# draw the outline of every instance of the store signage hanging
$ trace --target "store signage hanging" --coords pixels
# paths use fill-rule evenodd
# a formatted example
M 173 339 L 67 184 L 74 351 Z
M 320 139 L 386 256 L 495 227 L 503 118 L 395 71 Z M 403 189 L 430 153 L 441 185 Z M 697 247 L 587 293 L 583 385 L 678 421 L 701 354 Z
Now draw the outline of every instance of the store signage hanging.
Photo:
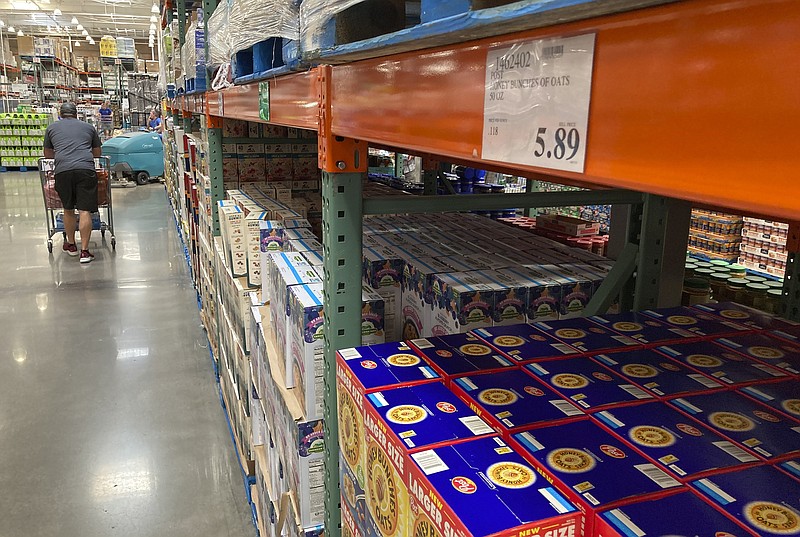
M 545 39 L 492 48 L 487 52 L 482 145 L 482 159 L 576 172 L 584 172 L 595 38 L 595 33 L 573 37 Z
M 261 120 L 266 121 L 270 121 L 270 97 L 269 82 L 259 82 L 259 116 Z

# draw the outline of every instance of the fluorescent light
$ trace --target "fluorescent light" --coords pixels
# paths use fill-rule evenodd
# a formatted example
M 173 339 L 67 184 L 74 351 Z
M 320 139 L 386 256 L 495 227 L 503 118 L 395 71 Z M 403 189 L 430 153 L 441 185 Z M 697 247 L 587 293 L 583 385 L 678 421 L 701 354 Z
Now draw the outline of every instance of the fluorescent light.
M 156 29 L 156 25 L 153 23 L 151 23 L 149 27 L 149 29 L 154 30 Z
M 1 28 L 5 27 L 5 23 L 1 20 L 0 21 L 0 28 Z
M 158 5 L 155 3 L 154 3 L 151 8 L 151 13 L 156 13 L 156 14 L 160 12 Z
M 17 36 L 21 37 L 24 36 L 24 32 L 20 29 L 17 33 Z
M 16 10 L 20 10 L 35 11 L 39 10 L 38 5 L 33 2 L 29 0 L 18 0 L 11 2 L 12 7 Z
M 74 44 L 75 47 L 80 47 L 81 45 L 80 41 L 78 41 L 76 40 Z
M 91 44 L 92 40 L 92 39 L 89 35 L 85 36 L 85 40 Z
M 85 29 L 84 28 L 81 24 L 78 24 L 77 29 L 77 30 L 81 31 Z
M 157 22 L 158 19 L 156 15 L 151 15 L 150 20 L 150 22 L 154 23 Z
M 53 11 L 53 15 L 56 16 L 61 16 L 62 14 L 61 10 L 57 8 Z
M 15 28 L 13 26 L 9 26 L 8 28 L 8 32 L 13 33 L 15 32 Z
M 73 16 L 71 20 L 71 24 L 75 24 L 75 25 L 79 24 L 77 17 Z
M 87 30 L 84 29 L 82 32 L 83 37 L 84 36 L 88 36 L 89 35 Z

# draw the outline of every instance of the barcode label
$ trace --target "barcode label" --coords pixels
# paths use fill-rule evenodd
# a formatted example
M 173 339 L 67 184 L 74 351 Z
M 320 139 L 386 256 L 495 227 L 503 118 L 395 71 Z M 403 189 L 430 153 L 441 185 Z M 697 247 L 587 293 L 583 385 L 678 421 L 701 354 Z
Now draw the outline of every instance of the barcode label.
M 339 351 L 340 356 L 345 360 L 356 359 L 362 357 L 357 348 L 350 348 L 348 349 L 343 349 Z
M 405 440 L 404 438 L 404 443 L 410 448 L 414 448 L 415 446 L 415 444 L 411 438 L 406 438 Z
M 593 505 L 597 505 L 600 503 L 592 494 L 587 492 L 588 493 L 583 493 L 583 497 Z
M 712 443 L 717 447 L 741 462 L 756 462 L 758 459 L 741 448 L 727 441 L 718 441 Z
M 413 345 L 420 349 L 426 349 L 434 347 L 434 346 L 431 342 L 426 339 L 422 338 L 423 339 L 412 339 L 411 342 Z
M 483 421 L 480 417 L 476 416 L 465 416 L 458 419 L 476 436 L 493 433 L 493 431 L 490 426 Z
M 722 386 L 722 385 L 714 380 L 704 376 L 700 374 L 689 374 L 688 377 L 708 388 L 714 388 Z
M 563 413 L 568 416 L 574 416 L 583 414 L 583 412 L 578 409 L 568 402 L 561 400 L 551 400 L 550 403 Z
M 563 354 L 575 354 L 579 352 L 575 349 L 565 344 L 552 344 L 551 346 L 556 350 L 562 353 Z
M 639 464 L 634 467 L 662 488 L 668 488 L 680 486 L 679 482 L 654 465 L 652 464 Z
M 763 448 L 759 446 L 752 448 L 756 451 L 763 455 L 763 456 L 768 458 L 772 456 L 771 452 L 770 452 Z
M 671 469 L 678 475 L 682 477 L 686 476 L 688 474 L 678 466 L 676 464 L 672 464 L 668 466 Z
M 754 367 L 770 375 L 775 377 L 786 376 L 785 373 L 771 366 L 764 364 L 750 364 Z
M 417 453 L 411 455 L 412 458 L 426 475 L 430 475 L 436 473 L 449 470 L 449 468 L 434 450 L 428 450 Z
M 636 386 L 628 384 L 623 385 L 619 385 L 620 387 L 631 395 L 638 399 L 646 399 L 654 397 L 640 388 Z
M 504 425 L 509 428 L 513 428 L 514 426 L 513 422 L 510 420 L 506 418 L 501 420 Z
M 548 59 L 558 58 L 563 56 L 564 49 L 564 45 L 555 45 L 553 46 L 543 47 L 542 52 L 543 58 Z

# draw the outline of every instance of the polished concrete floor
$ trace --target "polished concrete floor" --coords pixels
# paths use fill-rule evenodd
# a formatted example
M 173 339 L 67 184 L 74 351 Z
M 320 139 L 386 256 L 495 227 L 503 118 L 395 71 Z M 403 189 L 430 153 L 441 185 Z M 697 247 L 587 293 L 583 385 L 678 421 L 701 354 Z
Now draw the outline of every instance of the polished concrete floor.
M 191 536 L 255 536 L 242 480 L 219 399 L 193 289 L 163 185 L 157 184 L 113 191 L 116 251 L 94 231 L 92 248 L 96 260 L 85 266 L 61 252 L 61 236 L 54 237 L 54 254 L 47 254 L 45 215 L 38 173 L 0 173 L 0 442 L 0 537 Z

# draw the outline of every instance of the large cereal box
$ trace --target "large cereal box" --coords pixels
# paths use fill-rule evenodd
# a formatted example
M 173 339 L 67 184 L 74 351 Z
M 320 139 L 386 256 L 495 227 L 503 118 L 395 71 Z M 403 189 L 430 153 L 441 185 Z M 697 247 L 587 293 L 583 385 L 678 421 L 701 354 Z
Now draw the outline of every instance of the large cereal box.
M 409 483 L 411 517 L 406 535 L 433 537 L 477 537 L 481 536 L 504 537 L 580 537 L 583 533 L 583 517 L 576 507 L 548 482 L 536 473 L 529 463 L 516 453 L 500 437 L 488 437 L 459 444 L 421 451 L 411 455 Z
M 467 332 L 473 329 L 483 328 L 492 326 L 492 314 L 494 307 L 494 289 L 479 277 L 479 273 L 448 273 L 436 274 L 432 280 L 431 310 L 425 312 L 430 320 L 428 324 L 430 335 L 437 336 Z
M 800 422 L 782 415 L 748 397 L 734 392 L 722 392 L 713 394 L 674 399 L 669 403 L 700 422 L 710 426 L 722 435 L 751 450 L 765 459 L 772 460 L 791 457 L 800 453 Z
M 432 283 L 435 275 L 441 273 L 452 272 L 453 270 L 450 266 L 434 258 L 404 258 L 404 269 L 402 281 L 402 331 L 399 337 L 403 339 L 413 339 L 432 335 L 429 323 L 431 319 L 432 305 Z
M 622 351 L 643 346 L 639 341 L 615 332 L 585 318 L 565 319 L 556 321 L 540 322 L 533 323 L 533 326 L 547 334 L 585 353 L 605 353 Z
M 770 466 L 762 466 L 747 469 L 739 472 L 718 475 L 693 481 L 691 485 L 703 496 L 706 501 L 728 515 L 760 537 L 774 537 L 800 534 L 800 482 Z
M 596 516 L 593 537 L 643 537 L 647 536 L 740 537 L 750 537 L 749 533 L 691 492 L 689 491 L 661 498 L 634 503 L 626 506 L 603 511 Z
M 364 247 L 363 252 L 363 279 L 384 299 L 385 307 L 385 328 L 387 341 L 396 341 L 401 339 L 402 322 L 401 305 L 401 282 L 403 274 L 404 262 L 398 253 L 390 248 L 376 248 Z
M 728 348 L 709 341 L 702 341 L 688 344 L 661 346 L 656 349 L 661 353 L 725 384 L 736 386 L 788 378 L 787 373 L 770 365 L 758 362 Z
M 514 362 L 520 364 L 561 358 L 565 356 L 581 354 L 579 350 L 527 324 L 519 324 L 511 326 L 501 326 L 484 329 L 474 330 L 473 333 L 487 343 Z
M 288 351 L 285 357 L 285 373 L 287 385 L 296 386 L 304 404 L 304 415 L 309 419 L 321 419 L 323 414 L 324 334 L 324 313 L 322 291 L 322 284 L 291 286 L 287 305 L 288 317 L 286 333 Z
M 511 267 L 497 270 L 501 275 L 518 282 L 528 288 L 525 294 L 526 304 L 526 314 L 528 322 L 555 320 L 559 319 L 560 304 L 562 288 L 560 284 L 540 274 L 530 272 L 526 267 Z
M 590 317 L 591 320 L 620 334 L 633 338 L 646 346 L 652 346 L 697 339 L 698 335 L 683 329 L 668 325 L 638 312 L 623 312 L 625 313 L 610 314 Z
M 719 338 L 716 342 L 747 356 L 756 361 L 765 363 L 778 368 L 791 375 L 800 376 L 800 347 L 777 338 L 762 334 L 749 334 L 726 338 Z
M 644 314 L 661 321 L 673 327 L 682 329 L 696 334 L 702 337 L 709 337 L 733 335 L 749 331 L 754 328 L 721 318 L 711 314 L 688 307 L 681 306 L 673 308 L 654 310 L 644 310 Z
M 682 484 L 597 424 L 588 419 L 564 424 L 516 433 L 511 437 L 525 458 L 535 465 L 537 471 L 550 481 L 585 513 L 587 526 L 583 535 L 592 535 L 592 526 L 596 512 L 646 498 L 669 494 L 680 489 Z
M 630 404 L 654 399 L 653 395 L 610 370 L 586 357 L 578 357 L 561 360 L 526 364 L 524 368 L 536 377 L 547 384 L 563 397 L 573 402 L 587 411 L 593 411 L 615 405 Z
M 731 302 L 722 302 L 724 303 L 700 304 L 693 305 L 693 308 L 719 317 L 726 320 L 760 329 L 769 329 L 780 330 L 786 328 L 793 328 L 800 327 L 800 323 L 777 317 L 762 311 L 739 304 Z
M 592 356 L 592 359 L 608 367 L 627 379 L 636 384 L 655 396 L 661 398 L 690 394 L 702 393 L 723 388 L 723 383 L 710 376 L 704 375 L 651 349 L 644 349 L 631 352 Z
M 364 425 L 364 397 L 369 393 L 394 387 L 407 386 L 439 380 L 438 374 L 420 358 L 419 358 L 406 344 L 402 343 L 390 343 L 341 350 L 337 352 L 337 392 L 339 432 L 339 444 L 344 462 L 355 476 L 362 490 L 365 484 L 366 436 Z
M 343 535 L 347 532 L 354 537 L 358 535 L 364 536 L 366 516 L 366 505 L 364 492 L 362 486 L 344 459 L 340 451 L 339 469 L 340 491 L 340 496 L 342 516 L 342 527 Z
M 537 381 L 525 371 L 515 369 L 484 375 L 465 376 L 454 379 L 450 388 L 469 404 L 470 408 L 494 427 L 497 431 L 506 436 L 511 432 L 526 428 L 572 420 L 585 417 L 585 413 L 573 403 L 563 398 L 547 386 Z
M 751 452 L 729 441 L 705 426 L 695 423 L 680 412 L 660 401 L 637 407 L 618 408 L 597 413 L 593 416 L 621 439 L 630 444 L 656 463 L 682 481 L 721 471 L 729 471 L 733 468 L 759 462 L 758 458 Z
M 435 337 L 414 339 L 409 341 L 410 345 L 443 377 L 448 380 L 458 376 L 480 372 L 497 371 L 514 367 L 513 362 L 495 350 L 471 333 Z
M 796 380 L 792 379 L 783 382 L 749 386 L 741 388 L 738 391 L 776 410 L 796 419 L 800 419 L 800 385 Z
M 368 393 L 365 402 L 366 454 L 365 464 L 366 470 L 365 491 L 368 514 L 366 524 L 366 534 L 387 537 L 408 535 L 411 515 L 409 508 L 408 477 L 409 454 L 422 449 L 463 441 L 493 433 L 492 429 L 441 383 L 430 383 L 414 386 Z

